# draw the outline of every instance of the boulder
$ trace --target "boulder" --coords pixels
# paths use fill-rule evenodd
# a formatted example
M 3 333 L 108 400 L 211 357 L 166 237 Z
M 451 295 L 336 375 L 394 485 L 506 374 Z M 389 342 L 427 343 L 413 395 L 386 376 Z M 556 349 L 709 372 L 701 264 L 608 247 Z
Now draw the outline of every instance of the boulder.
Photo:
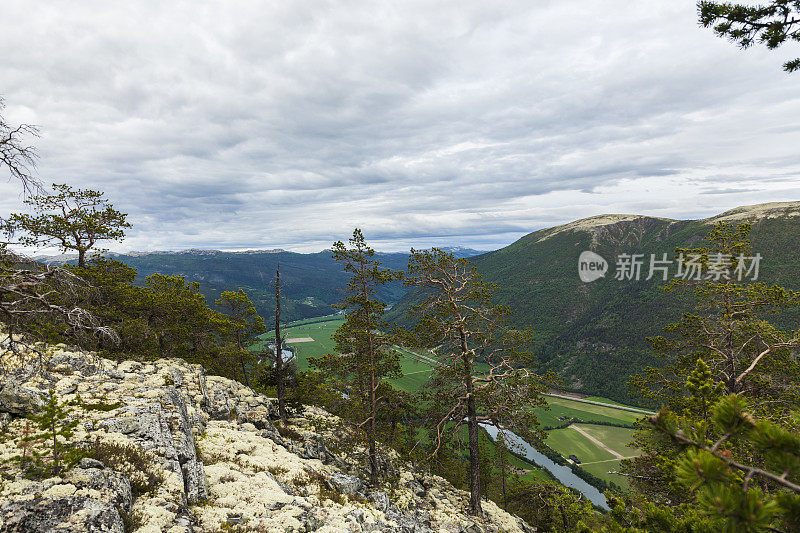
M 80 488 L 85 488 L 97 491 L 102 495 L 102 500 L 120 508 L 126 511 L 130 511 L 133 499 L 130 482 L 127 477 L 105 467 L 98 461 L 90 459 L 83 459 L 76 469 L 70 472 L 66 480 Z
M 4 412 L 16 415 L 24 416 L 36 412 L 44 403 L 40 393 L 36 391 L 24 388 L 17 384 L 9 381 L 0 385 L 0 412 Z
M 0 523 L 4 532 L 11 533 L 48 533 L 57 531 L 59 533 L 126 533 L 122 517 L 114 505 L 91 498 L 83 497 L 67 497 L 65 498 L 39 498 L 31 500 L 9 501 L 0 505 Z
M 331 488 L 348 495 L 355 495 L 359 493 L 364 486 L 361 480 L 357 476 L 344 474 L 340 472 L 334 472 L 327 481 Z

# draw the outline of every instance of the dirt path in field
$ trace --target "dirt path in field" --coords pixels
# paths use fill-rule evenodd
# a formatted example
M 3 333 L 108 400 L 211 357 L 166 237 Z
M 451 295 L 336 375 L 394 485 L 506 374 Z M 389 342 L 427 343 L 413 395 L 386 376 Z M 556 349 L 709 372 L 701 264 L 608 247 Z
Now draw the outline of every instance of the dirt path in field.
M 602 442 L 582 429 L 575 425 L 571 425 L 567 427 L 575 430 L 586 437 L 594 443 L 605 450 L 612 454 L 617 460 L 624 459 L 624 456 L 620 454 L 614 450 L 610 448 Z
M 608 462 L 616 462 L 622 459 L 633 459 L 639 456 L 631 456 L 629 457 L 622 457 L 619 459 L 611 459 L 595 461 L 585 462 L 581 462 L 581 466 L 593 464 L 603 463 Z
M 298 343 L 313 342 L 314 340 L 313 338 L 309 337 L 299 337 L 297 338 L 290 338 L 285 340 L 286 343 Z

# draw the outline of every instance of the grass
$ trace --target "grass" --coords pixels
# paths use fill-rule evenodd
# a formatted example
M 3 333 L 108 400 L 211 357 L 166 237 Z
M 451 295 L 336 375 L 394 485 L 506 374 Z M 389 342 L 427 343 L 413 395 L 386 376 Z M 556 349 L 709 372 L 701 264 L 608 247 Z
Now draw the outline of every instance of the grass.
M 582 463 L 581 468 L 604 480 L 615 483 L 624 489 L 628 488 L 628 481 L 626 477 L 608 472 L 618 470 L 621 460 L 583 435 L 571 428 L 565 428 L 549 431 L 546 443 L 565 458 L 574 453 Z M 586 424 L 577 424 L 581 429 L 602 442 L 608 447 L 624 457 L 629 457 L 641 454 L 640 450 L 628 447 L 627 443 L 631 440 L 632 430 L 624 428 Z
M 597 396 L 591 396 L 583 399 L 587 400 L 612 405 L 624 406 L 628 407 L 626 405 L 611 399 L 603 397 Z
M 626 446 L 631 440 L 632 431 L 624 428 L 583 424 L 578 425 L 587 433 L 604 443 L 608 447 L 625 457 L 635 456 L 640 454 L 641 450 Z
M 335 317 L 321 317 L 326 319 L 310 319 L 296 325 L 284 328 L 281 333 L 283 337 L 289 339 L 307 337 L 313 338 L 314 342 L 294 343 L 289 344 L 295 351 L 296 363 L 299 370 L 306 370 L 309 366 L 308 359 L 312 357 L 319 357 L 326 353 L 335 353 L 335 345 L 332 336 L 345 319 L 342 315 Z M 252 349 L 264 349 L 268 343 L 265 339 L 274 338 L 274 331 L 269 331 L 258 337 L 262 339 L 254 345 Z
M 535 411 L 542 426 L 551 427 L 563 424 L 559 417 L 570 417 L 577 418 L 583 421 L 595 421 L 625 424 L 630 424 L 643 416 L 637 413 L 616 409 L 612 406 L 606 407 L 583 403 L 567 399 L 554 397 L 546 397 L 547 402 L 550 406 L 550 410 L 536 409 Z
M 429 378 L 432 370 L 432 365 L 405 353 L 413 350 L 404 349 L 400 350 L 395 350 L 400 356 L 400 366 L 404 376 L 389 381 L 396 388 L 408 392 L 414 392 L 422 388 Z
M 546 443 L 565 458 L 572 454 L 576 455 L 582 463 L 581 468 L 606 481 L 613 482 L 625 490 L 629 484 L 626 477 L 607 472 L 619 470 L 620 460 L 587 437 L 571 428 L 549 430 Z M 609 403 L 609 407 L 593 405 L 557 397 L 546 397 L 550 410 L 536 409 L 541 425 L 546 427 L 564 424 L 558 417 L 572 417 L 588 422 L 594 421 L 626 424 L 630 424 L 644 415 L 614 408 L 614 404 Z M 584 431 L 624 457 L 637 456 L 641 451 L 626 446 L 632 439 L 633 430 L 628 428 L 587 424 L 576 424 Z M 597 401 L 606 399 L 594 397 L 589 399 Z
M 586 437 L 573 429 L 568 428 L 549 431 L 545 443 L 566 458 L 574 454 L 582 462 L 590 462 L 606 460 L 615 458 L 612 454 L 598 446 Z
M 298 320 L 288 323 L 283 327 L 289 328 L 301 325 L 305 325 L 330 321 L 340 321 L 345 318 L 341 315 L 337 314 L 329 315 Z

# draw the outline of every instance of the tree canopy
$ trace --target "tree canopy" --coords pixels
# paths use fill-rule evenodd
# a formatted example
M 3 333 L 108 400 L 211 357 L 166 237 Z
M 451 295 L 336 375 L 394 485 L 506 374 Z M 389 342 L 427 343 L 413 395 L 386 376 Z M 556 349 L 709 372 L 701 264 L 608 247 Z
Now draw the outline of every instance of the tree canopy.
M 747 48 L 757 43 L 764 45 L 769 49 L 775 49 L 787 42 L 800 41 L 800 0 L 773 0 L 765 4 L 745 4 L 704 0 L 698 3 L 699 20 L 703 27 L 711 27 L 718 36 L 726 38 L 743 48 Z M 793 72 L 800 69 L 800 57 L 784 62 L 784 71 Z
M 19 244 L 30 246 L 44 246 L 55 244 L 64 252 L 76 252 L 78 256 L 78 266 L 85 266 L 87 252 L 99 242 L 110 240 L 122 240 L 125 234 L 124 230 L 132 226 L 126 221 L 127 215 L 115 209 L 102 192 L 89 189 L 73 189 L 69 184 L 52 184 L 55 192 L 38 194 L 25 199 L 25 203 L 32 207 L 34 213 L 12 214 L 4 225 L 6 233 L 17 238 Z

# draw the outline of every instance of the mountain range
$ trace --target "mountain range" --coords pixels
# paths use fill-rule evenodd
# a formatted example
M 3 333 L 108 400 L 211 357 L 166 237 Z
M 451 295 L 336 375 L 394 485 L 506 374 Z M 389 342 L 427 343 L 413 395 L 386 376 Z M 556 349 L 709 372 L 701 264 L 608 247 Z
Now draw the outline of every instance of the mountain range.
M 193 250 L 116 253 L 108 253 L 111 257 L 137 269 L 137 283 L 143 283 L 146 277 L 155 273 L 184 276 L 187 280 L 196 282 L 211 306 L 224 290 L 246 290 L 260 315 L 270 323 L 274 314 L 274 279 L 276 270 L 280 265 L 282 301 L 282 319 L 286 322 L 331 314 L 336 310 L 331 306 L 341 300 L 348 275 L 332 257 L 330 249 L 315 253 L 297 253 L 284 250 L 264 250 L 228 251 L 191 249 Z M 386 268 L 401 270 L 407 266 L 408 254 L 399 252 L 377 252 L 376 256 Z M 378 298 L 390 305 L 396 303 L 406 291 L 401 283 L 393 283 L 379 289 Z M 74 256 L 36 256 L 39 261 L 50 263 L 65 263 L 74 261 Z M 446 249 L 459 257 L 470 257 L 484 252 L 467 248 L 457 247 Z
M 713 222 L 753 222 L 751 237 L 754 251 L 762 255 L 758 280 L 800 291 L 800 202 L 782 202 L 740 207 L 702 220 L 678 220 L 640 215 L 610 214 L 595 216 L 530 233 L 504 248 L 486 253 L 466 248 L 447 249 L 459 257 L 468 257 L 487 280 L 497 285 L 496 301 L 511 308 L 514 325 L 533 329 L 536 341 L 533 347 L 541 368 L 557 372 L 566 390 L 608 397 L 627 402 L 637 401 L 629 396 L 626 383 L 632 373 L 648 365 L 661 363 L 651 350 L 647 338 L 661 333 L 665 326 L 693 307 L 689 297 L 663 291 L 664 281 L 660 271 L 646 281 L 651 254 L 657 258 L 674 256 L 675 249 L 700 245 Z M 182 251 L 136 252 L 109 255 L 137 269 L 139 282 L 152 273 L 180 275 L 199 283 L 201 291 L 212 304 L 222 291 L 242 288 L 249 294 L 260 314 L 270 323 L 274 308 L 274 273 L 280 264 L 283 302 L 282 319 L 289 321 L 331 314 L 340 300 L 348 276 L 327 250 L 306 255 L 282 250 L 254 250 L 235 252 L 211 250 L 188 250 Z M 395 282 L 380 289 L 377 296 L 392 306 L 386 316 L 391 322 L 407 322 L 408 307 L 419 299 L 419 294 Z M 608 264 L 606 274 L 591 282 L 581 281 L 578 270 L 579 256 L 590 250 Z M 642 254 L 641 279 L 617 279 L 617 259 L 624 254 Z M 377 253 L 385 267 L 400 270 L 406 268 L 408 253 Z M 796 328 L 800 314 L 792 311 L 775 317 L 781 327 Z M 66 262 L 70 257 L 51 257 L 50 262 Z M 674 275 L 676 266 L 672 263 L 669 275 Z
M 629 395 L 626 383 L 630 375 L 648 365 L 657 365 L 661 362 L 653 353 L 647 338 L 662 333 L 663 328 L 693 306 L 690 297 L 664 291 L 663 271 L 656 271 L 652 279 L 646 280 L 651 254 L 658 259 L 674 257 L 675 248 L 701 246 L 705 235 L 715 222 L 753 222 L 750 238 L 754 251 L 762 255 L 758 280 L 796 290 L 800 288 L 800 202 L 783 202 L 740 207 L 704 220 L 677 220 L 636 215 L 601 215 L 530 233 L 508 246 L 470 259 L 486 280 L 497 285 L 496 302 L 511 307 L 514 325 L 532 328 L 535 336 L 534 350 L 541 368 L 555 371 L 563 381 L 563 388 L 577 392 L 610 397 L 620 401 L 635 402 Z M 579 258 L 584 251 L 590 251 L 608 262 L 607 274 L 589 283 L 580 280 L 578 269 Z M 617 279 L 616 259 L 623 254 L 643 254 L 641 280 Z M 410 305 L 420 298 L 412 291 L 390 310 L 389 319 L 402 323 Z M 774 317 L 780 326 L 796 330 L 800 316 L 796 310 Z M 667 274 L 669 280 L 678 270 L 674 262 Z

